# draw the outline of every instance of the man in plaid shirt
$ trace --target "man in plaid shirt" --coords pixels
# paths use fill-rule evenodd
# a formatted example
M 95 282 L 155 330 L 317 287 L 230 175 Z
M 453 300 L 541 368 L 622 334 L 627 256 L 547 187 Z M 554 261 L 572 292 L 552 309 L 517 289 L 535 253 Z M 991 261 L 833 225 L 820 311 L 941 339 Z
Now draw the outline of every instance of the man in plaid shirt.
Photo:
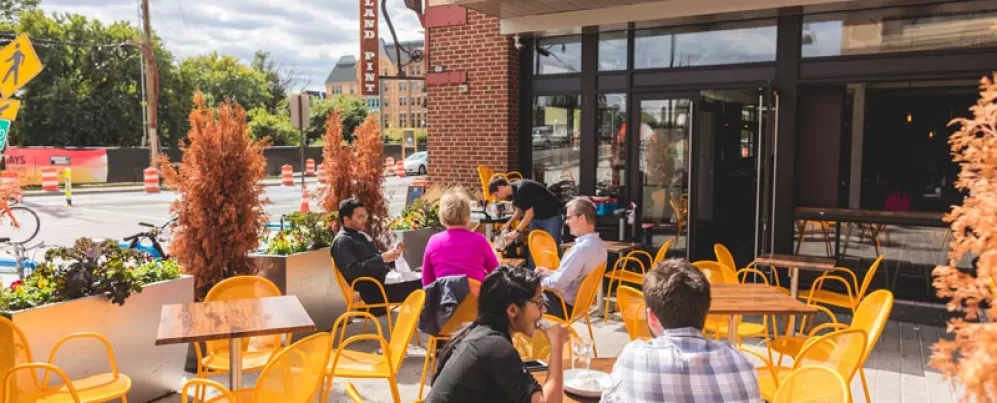
M 637 340 L 628 344 L 618 358 L 611 375 L 615 385 L 603 394 L 602 402 L 635 403 L 651 402 L 702 403 L 762 403 L 754 365 L 733 346 L 705 338 L 702 331 L 710 304 L 710 285 L 704 274 L 684 260 L 672 259 L 660 263 L 645 276 L 643 287 L 647 309 L 648 326 L 655 339 L 648 341 Z

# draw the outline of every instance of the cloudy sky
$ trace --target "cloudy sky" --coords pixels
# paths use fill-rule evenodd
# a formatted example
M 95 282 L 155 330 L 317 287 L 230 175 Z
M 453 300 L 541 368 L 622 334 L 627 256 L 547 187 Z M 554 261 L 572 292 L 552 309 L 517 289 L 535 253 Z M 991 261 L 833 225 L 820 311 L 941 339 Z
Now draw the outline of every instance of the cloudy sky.
M 151 25 L 175 57 L 182 58 L 217 51 L 222 54 L 228 54 L 249 62 L 256 50 L 270 51 L 278 63 L 295 68 L 300 74 L 299 86 L 305 86 L 309 89 L 324 89 L 324 81 L 339 57 L 345 54 L 357 54 L 359 50 L 359 1 L 353 0 L 150 0 Z M 106 22 L 126 21 L 140 27 L 139 0 L 41 0 L 41 6 L 48 13 L 77 13 Z M 422 39 L 421 28 L 414 13 L 405 8 L 403 0 L 390 0 L 387 5 L 400 40 Z M 383 39 L 390 41 L 390 34 L 382 15 L 380 32 Z

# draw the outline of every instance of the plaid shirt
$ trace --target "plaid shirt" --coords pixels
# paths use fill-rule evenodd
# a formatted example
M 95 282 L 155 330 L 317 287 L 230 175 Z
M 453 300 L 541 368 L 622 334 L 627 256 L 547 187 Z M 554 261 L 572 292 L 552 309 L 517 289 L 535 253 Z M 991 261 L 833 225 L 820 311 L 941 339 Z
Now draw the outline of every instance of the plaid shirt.
M 615 386 L 603 393 L 603 402 L 631 403 L 655 402 L 698 403 L 740 402 L 762 403 L 754 365 L 734 347 L 726 343 L 706 339 L 701 331 L 692 328 L 668 329 L 660 336 L 650 341 L 633 341 L 626 346 L 620 355 L 611 374 Z

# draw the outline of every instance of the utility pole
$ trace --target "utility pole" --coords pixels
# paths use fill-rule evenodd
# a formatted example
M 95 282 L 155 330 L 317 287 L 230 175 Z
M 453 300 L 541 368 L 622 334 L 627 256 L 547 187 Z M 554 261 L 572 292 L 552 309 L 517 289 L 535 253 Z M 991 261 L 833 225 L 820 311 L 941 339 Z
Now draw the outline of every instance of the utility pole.
M 157 89 L 158 83 L 158 76 L 154 54 L 151 33 L 149 0 L 142 0 L 143 38 L 143 47 L 144 60 L 146 64 L 146 69 L 145 92 L 146 96 L 145 103 L 147 119 L 147 128 L 148 143 L 150 150 L 150 161 L 149 166 L 153 168 L 157 168 L 156 158 L 159 150 L 159 145 L 156 127 L 157 127 L 157 119 L 158 93 Z

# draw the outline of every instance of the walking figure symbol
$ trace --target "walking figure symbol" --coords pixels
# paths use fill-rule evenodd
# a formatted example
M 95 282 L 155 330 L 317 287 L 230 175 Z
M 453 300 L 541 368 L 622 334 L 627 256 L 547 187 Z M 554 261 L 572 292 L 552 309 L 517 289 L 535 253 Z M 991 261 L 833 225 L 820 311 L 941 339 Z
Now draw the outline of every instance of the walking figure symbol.
M 20 45 L 19 43 L 15 45 L 15 51 L 10 58 L 5 61 L 12 62 L 11 66 L 7 71 L 2 81 L 5 84 L 13 73 L 14 84 L 12 84 L 17 85 L 19 80 L 19 70 L 25 59 L 24 53 L 20 49 Z

